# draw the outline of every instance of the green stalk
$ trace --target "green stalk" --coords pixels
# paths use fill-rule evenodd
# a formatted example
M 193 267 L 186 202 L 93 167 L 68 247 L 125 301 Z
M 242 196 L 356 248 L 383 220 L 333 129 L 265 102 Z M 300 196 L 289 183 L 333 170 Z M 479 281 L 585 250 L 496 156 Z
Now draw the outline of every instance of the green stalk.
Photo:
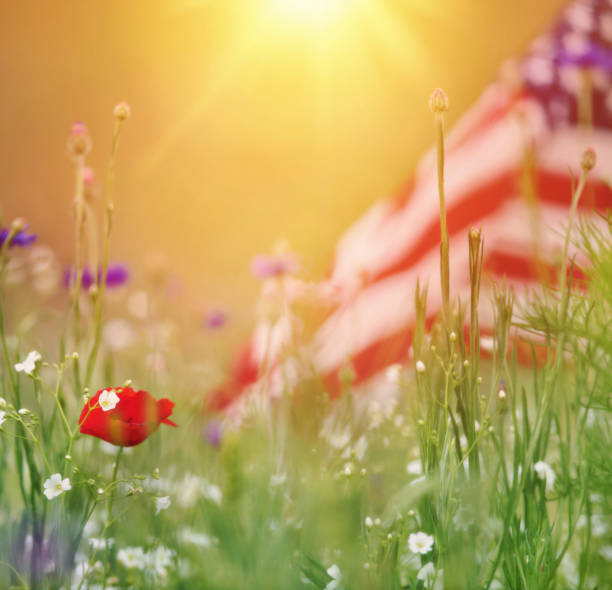
M 104 296 L 105 296 L 107 273 L 109 264 L 110 242 L 110 238 L 112 230 L 113 198 L 115 180 L 116 158 L 122 122 L 120 118 L 116 118 L 107 178 L 107 184 L 106 193 L 107 197 L 105 218 L 104 237 L 103 257 L 101 278 L 95 277 L 99 281 L 96 301 L 93 344 L 88 357 L 85 380 L 85 387 L 89 387 L 97 358 L 99 348 L 101 332 Z
M 440 208 L 440 225 L 441 233 L 440 256 L 440 270 L 442 294 L 443 312 L 443 316 L 446 323 L 450 318 L 450 281 L 449 258 L 449 238 L 446 220 L 445 198 L 444 187 L 444 124 L 442 113 L 435 113 L 435 129 L 436 141 L 437 163 L 438 188 Z
M 557 341 L 554 361 L 547 374 L 548 382 L 544 389 L 542 400 L 533 430 L 533 434 L 526 453 L 526 465 L 531 465 L 540 437 L 540 433 L 544 420 L 549 415 L 548 408 L 552 394 L 554 390 L 561 366 L 566 333 L 562 328 Z M 565 236 L 560 273 L 559 290 L 561 296 L 560 309 L 560 326 L 565 322 L 569 303 L 570 295 L 566 288 L 567 282 L 567 274 L 568 254 L 570 237 L 578 204 L 586 183 L 587 172 L 593 167 L 594 163 L 589 167 L 584 165 L 584 157 L 578 184 L 572 195 L 567 232 Z
M 76 194 L 75 198 L 76 202 L 75 221 L 76 225 L 75 238 L 75 256 L 76 270 L 73 297 L 74 317 L 74 334 L 75 350 L 79 347 L 81 336 L 80 299 L 83 275 L 83 234 L 84 200 L 84 186 L 83 179 L 84 159 L 84 155 L 76 155 Z M 78 382 L 79 374 L 78 369 L 75 369 L 75 378 Z M 80 392 L 80 387 L 76 390 Z
M 119 464 L 123 451 L 124 447 L 120 446 L 117 453 L 113 471 L 108 500 L 106 521 L 104 530 L 105 548 L 107 568 L 110 566 L 110 550 L 109 539 L 111 530 L 113 502 L 114 502 L 115 484 L 116 483 Z M 105 590 L 108 576 L 105 575 L 103 587 Z

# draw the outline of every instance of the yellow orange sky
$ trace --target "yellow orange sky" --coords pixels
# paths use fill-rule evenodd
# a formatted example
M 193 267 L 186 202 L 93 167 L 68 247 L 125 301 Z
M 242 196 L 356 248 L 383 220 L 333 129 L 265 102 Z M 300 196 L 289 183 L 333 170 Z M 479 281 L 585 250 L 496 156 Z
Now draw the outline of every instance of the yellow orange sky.
M 85 121 L 95 140 L 90 164 L 103 176 L 112 132 L 112 107 L 120 100 L 126 99 L 134 110 L 120 145 L 113 258 L 126 260 L 135 268 L 149 251 L 165 251 L 172 265 L 204 303 L 225 302 L 229 308 L 248 308 L 258 286 L 248 273 L 252 254 L 269 250 L 283 237 L 302 255 L 307 275 L 320 276 L 328 265 L 337 236 L 377 198 L 392 194 L 409 176 L 419 155 L 432 142 L 432 125 L 426 102 L 432 89 L 441 85 L 451 97 L 450 122 L 462 113 L 494 76 L 503 59 L 520 51 L 564 4 L 561 0 L 348 0 L 335 13 L 322 19 L 280 7 L 281 0 L 60 1 L 3 2 L 0 14 L 0 129 L 1 200 L 4 217 L 26 216 L 34 229 L 68 261 L 72 251 L 71 200 L 73 187 L 71 164 L 65 153 L 65 138 L 73 120 Z

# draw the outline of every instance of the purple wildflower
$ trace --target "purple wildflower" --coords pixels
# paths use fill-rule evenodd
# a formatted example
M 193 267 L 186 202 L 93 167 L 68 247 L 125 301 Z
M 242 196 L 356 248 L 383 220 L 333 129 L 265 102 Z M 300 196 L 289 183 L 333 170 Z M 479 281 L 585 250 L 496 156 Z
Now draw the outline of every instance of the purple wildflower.
M 106 276 L 106 285 L 110 288 L 118 287 L 126 284 L 129 279 L 130 273 L 126 266 L 120 263 L 109 264 Z M 99 280 L 102 281 L 102 270 L 100 270 L 98 276 Z
M 224 310 L 220 309 L 211 309 L 206 312 L 204 320 L 205 325 L 208 329 L 215 330 L 219 329 L 226 325 L 228 319 L 228 315 Z
M 24 247 L 29 245 L 34 242 L 37 238 L 37 234 L 29 234 L 22 230 L 17 232 L 13 237 L 9 245 L 9 247 L 17 246 Z M 0 246 L 4 245 L 5 241 L 6 241 L 10 234 L 10 230 L 6 228 L 0 228 Z
M 202 432 L 202 434 L 206 441 L 213 447 L 217 449 L 221 446 L 223 430 L 221 423 L 217 420 L 212 420 L 207 423 Z
M 113 263 L 108 266 L 106 277 L 106 287 L 113 288 L 124 285 L 128 280 L 130 275 L 126 266 L 120 263 Z M 83 267 L 82 287 L 86 292 L 95 282 L 95 278 L 93 272 L 88 266 Z M 75 279 L 75 270 L 69 268 L 64 272 L 63 281 L 64 287 L 68 288 Z M 102 281 L 102 269 L 98 270 L 98 280 Z
M 287 256 L 270 256 L 261 254 L 256 256 L 252 259 L 251 266 L 251 271 L 254 276 L 261 279 L 269 278 L 297 272 L 299 266 L 293 257 Z

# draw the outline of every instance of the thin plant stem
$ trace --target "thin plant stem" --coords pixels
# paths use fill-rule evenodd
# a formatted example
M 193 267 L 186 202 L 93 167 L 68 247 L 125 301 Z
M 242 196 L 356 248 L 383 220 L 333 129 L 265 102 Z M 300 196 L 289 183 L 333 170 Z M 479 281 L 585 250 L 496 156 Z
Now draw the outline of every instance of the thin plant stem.
M 74 337 L 75 349 L 79 347 L 81 336 L 80 297 L 82 288 L 83 270 L 83 232 L 84 210 L 84 184 L 83 180 L 84 158 L 83 154 L 76 156 L 75 205 L 75 261 L 76 267 L 73 290 L 74 322 Z M 74 370 L 77 377 L 78 377 L 78 370 Z
M 124 447 L 120 446 L 117 453 L 113 470 L 112 478 L 110 486 L 109 497 L 107 505 L 107 513 L 104 533 L 107 568 L 110 564 L 110 547 L 109 540 L 111 529 L 113 502 L 114 504 L 115 483 L 117 478 L 118 468 Z M 105 576 L 103 588 L 106 589 L 107 576 Z
M 450 275 L 449 252 L 449 238 L 446 220 L 445 198 L 444 185 L 444 124 L 443 113 L 436 111 L 434 119 L 436 142 L 437 164 L 438 194 L 439 193 L 441 239 L 440 250 L 440 270 L 442 294 L 443 314 L 445 321 L 448 321 L 450 314 Z
M 102 319 L 104 297 L 105 295 L 110 252 L 110 238 L 112 230 L 112 219 L 114 207 L 113 202 L 113 197 L 115 180 L 116 158 L 122 122 L 118 117 L 115 122 L 115 126 L 111 149 L 107 178 L 106 195 L 106 202 L 103 255 L 101 275 L 95 279 L 98 281 L 98 290 L 96 300 L 93 342 L 88 358 L 85 377 L 85 387 L 88 387 L 92 377 L 96 362 L 100 343 Z

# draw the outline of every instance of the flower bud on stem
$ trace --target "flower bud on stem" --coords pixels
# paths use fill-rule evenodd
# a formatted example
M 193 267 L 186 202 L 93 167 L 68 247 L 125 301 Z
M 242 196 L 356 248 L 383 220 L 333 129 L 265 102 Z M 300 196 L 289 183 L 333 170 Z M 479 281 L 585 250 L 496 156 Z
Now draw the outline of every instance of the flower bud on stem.
M 468 232 L 469 262 L 470 290 L 470 353 L 474 358 L 478 358 L 479 354 L 479 334 L 478 311 L 480 289 L 484 249 L 484 238 L 483 240 L 481 229 L 470 228 Z M 473 369 L 473 378 L 478 367 L 476 362 Z
M 84 154 L 79 153 L 75 153 L 74 159 L 76 164 L 75 169 L 76 186 L 75 209 L 75 270 L 72 296 L 73 298 L 74 320 L 74 348 L 78 350 L 81 338 L 81 326 L 80 299 L 83 276 L 83 237 L 84 215 L 84 184 L 83 180 L 84 158 Z M 80 376 L 78 364 L 74 363 L 75 391 L 80 391 Z
M 100 342 L 103 306 L 109 262 L 110 239 L 112 228 L 112 220 L 114 209 L 113 198 L 117 150 L 122 125 L 129 117 L 131 112 L 128 104 L 123 102 L 114 109 L 115 125 L 108 171 L 106 189 L 106 207 L 102 270 L 98 279 L 98 295 L 96 300 L 93 344 L 88 358 L 85 379 L 85 386 L 89 386 L 95 366 Z
M 446 217 L 444 187 L 444 113 L 448 108 L 448 100 L 445 93 L 440 89 L 436 89 L 432 94 L 430 100 L 430 108 L 434 114 L 434 123 L 436 140 L 438 185 L 440 208 L 440 222 L 441 234 L 440 257 L 440 269 L 442 294 L 443 314 L 444 321 L 449 320 L 450 310 L 450 281 L 449 258 L 449 239 L 446 221 Z

